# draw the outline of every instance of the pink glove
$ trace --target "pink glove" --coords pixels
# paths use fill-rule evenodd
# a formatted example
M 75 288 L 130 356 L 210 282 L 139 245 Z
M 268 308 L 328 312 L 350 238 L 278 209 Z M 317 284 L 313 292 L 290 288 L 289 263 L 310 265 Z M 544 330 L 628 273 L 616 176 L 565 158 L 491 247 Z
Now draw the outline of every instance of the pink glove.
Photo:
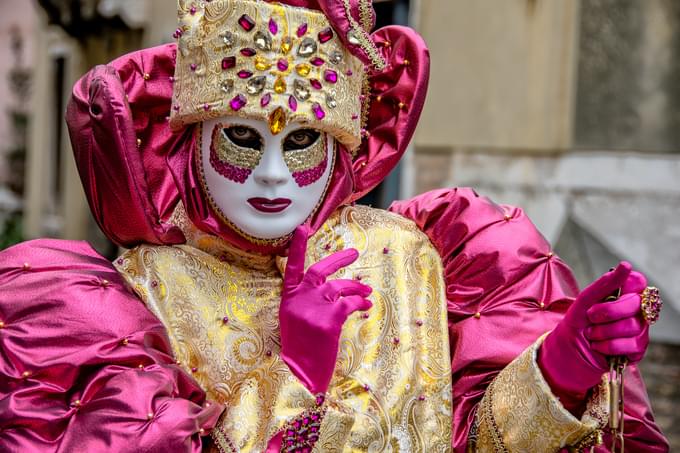
M 546 338 L 540 349 L 538 356 L 538 364 L 555 395 L 559 397 L 564 406 L 575 414 L 585 401 L 589 390 L 600 383 L 602 375 L 609 370 L 608 357 L 615 356 L 626 356 L 631 364 L 637 363 L 642 359 L 648 345 L 648 324 L 642 317 L 640 306 L 640 294 L 647 285 L 645 277 L 637 272 L 633 272 L 630 264 L 622 261 L 617 268 L 601 277 L 581 292 L 562 320 Z M 603 301 L 615 293 L 622 288 L 620 299 L 612 302 Z
M 354 280 L 338 280 L 326 281 L 327 277 L 356 261 L 359 255 L 356 249 L 348 249 L 335 253 L 314 264 L 304 273 L 304 265 L 309 229 L 302 226 L 296 229 L 290 246 L 287 266 L 285 271 L 279 316 L 281 336 L 281 357 L 297 377 L 313 394 L 326 393 L 336 364 L 340 334 L 344 323 L 352 312 L 368 310 L 373 305 L 367 298 L 372 292 L 371 288 Z

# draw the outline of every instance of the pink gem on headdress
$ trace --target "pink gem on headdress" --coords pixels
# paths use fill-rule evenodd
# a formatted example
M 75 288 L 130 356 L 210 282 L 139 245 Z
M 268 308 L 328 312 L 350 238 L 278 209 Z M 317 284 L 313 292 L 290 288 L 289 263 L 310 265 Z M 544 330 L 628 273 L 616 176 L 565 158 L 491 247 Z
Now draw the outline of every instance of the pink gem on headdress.
M 240 52 L 243 56 L 250 57 L 254 56 L 256 55 L 256 51 L 254 49 L 250 48 L 244 48 L 240 50 Z
M 196 71 L 197 69 L 197 65 L 196 63 L 192 63 L 190 64 L 190 68 L 192 71 Z
M 328 82 L 333 84 L 337 83 L 338 79 L 338 75 L 336 71 L 328 69 L 324 72 L 324 79 Z
M 322 85 L 320 81 L 316 79 L 311 79 L 310 82 L 311 86 L 316 89 L 319 90 L 323 89 L 322 88 Z
M 182 28 L 177 28 L 174 33 L 173 36 L 175 39 L 179 39 L 183 34 L 184 32 Z
M 254 20 L 249 16 L 246 13 L 239 18 L 238 22 L 239 24 L 244 30 L 249 32 L 253 30 L 256 24 Z
M 320 43 L 325 43 L 329 41 L 333 38 L 334 34 L 332 29 L 331 27 L 327 27 L 318 34 L 318 38 Z
M 261 106 L 262 107 L 266 107 L 271 101 L 272 97 L 270 93 L 267 93 L 262 97 L 260 102 Z
M 318 120 L 322 120 L 324 119 L 326 115 L 324 111 L 319 103 L 315 103 L 312 105 L 312 109 L 315 115 Z
M 211 107 L 210 106 L 209 104 L 205 103 L 203 107 L 203 108 L 205 111 L 209 111 Z
M 195 15 L 197 11 L 197 8 L 194 6 L 193 5 L 190 9 L 190 13 L 191 15 Z
M 353 73 L 351 69 L 349 70 L 347 70 L 346 75 L 350 77 L 354 74 Z
M 322 66 L 325 62 L 323 59 L 319 57 L 316 57 L 311 60 L 311 64 L 318 67 L 318 66 Z
M 230 106 L 232 110 L 237 111 L 244 107 L 247 103 L 247 99 L 243 94 L 239 94 L 233 98 L 230 102 Z
M 293 96 L 291 95 L 289 98 L 288 102 L 289 106 L 292 111 L 297 111 L 298 106 L 297 99 Z
M 231 57 L 227 57 L 223 58 L 221 65 L 223 70 L 228 70 L 234 68 L 236 65 L 236 57 L 234 56 L 229 56 Z
M 237 73 L 238 77 L 242 79 L 246 79 L 252 77 L 253 73 L 250 71 L 246 70 L 242 70 Z
M 276 22 L 273 18 L 270 18 L 268 26 L 269 28 L 269 30 L 272 35 L 276 35 L 278 32 L 278 25 Z
M 302 23 L 298 28 L 296 33 L 299 38 L 303 37 L 307 32 L 308 30 L 308 24 L 306 23 Z
M 288 60 L 284 59 L 280 59 L 277 63 L 277 68 L 281 71 L 283 72 L 287 70 L 289 66 Z

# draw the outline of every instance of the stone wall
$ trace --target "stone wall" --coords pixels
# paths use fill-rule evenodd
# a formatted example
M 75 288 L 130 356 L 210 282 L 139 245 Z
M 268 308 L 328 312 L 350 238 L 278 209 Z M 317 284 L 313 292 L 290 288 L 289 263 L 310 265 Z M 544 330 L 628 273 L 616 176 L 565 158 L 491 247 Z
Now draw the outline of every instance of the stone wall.
M 589 149 L 634 149 L 652 151 L 677 152 L 680 148 L 680 48 L 680 2 L 669 0 L 582 0 L 578 68 L 578 81 L 575 116 L 575 147 Z

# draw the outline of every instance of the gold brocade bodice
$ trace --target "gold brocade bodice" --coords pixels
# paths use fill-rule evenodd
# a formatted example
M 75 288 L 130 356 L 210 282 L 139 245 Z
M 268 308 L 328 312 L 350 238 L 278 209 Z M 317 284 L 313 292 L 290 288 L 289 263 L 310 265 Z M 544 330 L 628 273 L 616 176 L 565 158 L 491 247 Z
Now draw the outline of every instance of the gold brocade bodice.
M 451 384 L 445 296 L 441 259 L 425 235 L 411 222 L 395 214 L 360 206 L 339 209 L 308 242 L 306 261 L 307 266 L 334 252 L 352 247 L 361 252 L 358 260 L 330 278 L 358 278 L 373 288 L 369 314 L 354 313 L 343 328 L 337 366 L 328 394 L 328 410 L 315 451 L 379 451 L 422 452 L 449 451 L 451 444 Z M 170 247 L 143 245 L 125 253 L 118 262 L 118 269 L 166 328 L 178 363 L 199 382 L 210 398 L 226 405 L 221 424 L 233 451 L 252 452 L 265 450 L 268 440 L 290 420 L 314 405 L 314 398 L 294 376 L 279 356 L 278 311 L 285 258 L 247 255 L 215 237 L 195 230 L 179 208 L 171 220 L 184 231 L 188 244 Z M 315 354 L 314 343 L 309 344 L 309 354 Z

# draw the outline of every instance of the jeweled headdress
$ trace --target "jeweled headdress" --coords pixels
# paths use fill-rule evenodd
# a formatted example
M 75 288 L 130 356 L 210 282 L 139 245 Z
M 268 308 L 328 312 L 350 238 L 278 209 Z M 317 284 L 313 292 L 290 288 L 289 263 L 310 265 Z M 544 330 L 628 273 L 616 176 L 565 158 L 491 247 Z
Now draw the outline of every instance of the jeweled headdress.
M 267 121 L 273 134 L 280 132 L 288 122 L 297 121 L 330 133 L 350 149 L 356 149 L 361 142 L 362 116 L 362 92 L 365 80 L 364 64 L 350 52 L 322 12 L 311 9 L 255 0 L 222 0 L 202 1 L 178 0 L 179 26 L 175 33 L 178 43 L 171 125 L 175 129 L 211 118 L 231 115 Z M 345 38 L 359 46 L 364 28 L 358 26 Z

